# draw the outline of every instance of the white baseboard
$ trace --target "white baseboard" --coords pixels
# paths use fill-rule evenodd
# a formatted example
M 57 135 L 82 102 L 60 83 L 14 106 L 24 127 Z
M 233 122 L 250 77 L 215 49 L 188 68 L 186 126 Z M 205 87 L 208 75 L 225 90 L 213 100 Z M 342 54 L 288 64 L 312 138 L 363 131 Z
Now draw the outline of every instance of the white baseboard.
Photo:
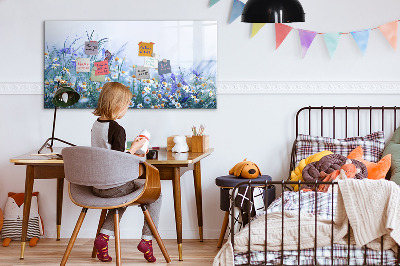
M 221 81 L 217 83 L 217 92 L 219 95 L 232 94 L 400 94 L 400 81 L 270 81 L 262 81 L 256 82 L 248 81 Z M 43 83 L 0 83 L 0 95 L 15 94 L 43 94 Z
M 140 239 L 142 232 L 142 228 L 135 229 L 121 228 L 121 239 Z M 220 230 L 204 230 L 203 235 L 203 239 L 219 239 Z M 182 230 L 183 239 L 198 239 L 199 235 L 198 230 Z M 174 230 L 164 230 L 160 229 L 159 232 L 163 239 L 177 239 L 175 228 Z M 85 230 L 82 228 L 79 233 L 78 238 L 93 238 L 95 234 L 95 230 Z M 61 238 L 70 238 L 73 230 L 73 228 L 62 228 L 61 233 Z M 56 230 L 49 230 L 46 228 L 45 234 L 42 238 L 56 238 Z

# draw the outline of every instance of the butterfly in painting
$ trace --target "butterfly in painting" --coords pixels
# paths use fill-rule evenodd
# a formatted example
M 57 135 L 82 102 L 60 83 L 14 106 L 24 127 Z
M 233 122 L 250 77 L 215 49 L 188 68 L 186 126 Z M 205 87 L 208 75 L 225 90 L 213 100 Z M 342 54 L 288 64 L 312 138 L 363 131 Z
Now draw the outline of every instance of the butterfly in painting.
M 112 57 L 112 54 L 107 50 L 105 52 L 105 61 L 106 59 L 109 63 Z

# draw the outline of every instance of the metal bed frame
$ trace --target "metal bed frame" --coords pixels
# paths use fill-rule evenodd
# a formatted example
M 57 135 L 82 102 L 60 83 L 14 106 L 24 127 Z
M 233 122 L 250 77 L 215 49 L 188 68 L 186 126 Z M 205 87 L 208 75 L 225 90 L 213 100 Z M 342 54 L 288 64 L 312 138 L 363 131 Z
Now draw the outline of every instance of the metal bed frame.
M 320 121 L 313 121 L 320 124 L 320 136 L 324 136 L 324 117 L 326 117 L 326 110 L 332 110 L 328 113 L 331 114 L 333 132 L 331 133 L 334 139 L 336 136 L 336 124 L 338 119 L 336 119 L 337 112 L 344 112 L 344 120 L 341 121 L 344 127 L 345 137 L 348 137 L 349 113 L 356 112 L 357 120 L 357 136 L 360 136 L 360 113 L 369 112 L 369 132 L 372 133 L 373 123 L 373 115 L 380 111 L 381 113 L 381 126 L 380 130 L 385 131 L 385 112 L 390 111 L 393 115 L 393 132 L 396 128 L 397 112 L 400 108 L 396 107 L 371 107 L 373 106 L 365 107 L 347 107 L 349 106 L 341 107 L 332 106 L 330 107 L 310 107 L 302 107 L 296 114 L 296 139 L 299 134 L 299 122 L 301 119 L 300 115 L 304 111 L 308 111 L 308 134 L 311 135 L 312 127 L 312 111 L 319 111 Z M 282 194 L 287 190 L 291 190 L 289 185 L 294 184 L 301 186 L 301 184 L 314 185 L 314 191 L 317 193 L 318 185 L 328 184 L 332 185 L 332 189 L 338 184 L 336 181 L 328 182 L 323 182 L 317 181 L 313 182 L 295 181 L 253 181 L 251 180 L 243 182 L 235 186 L 231 195 L 235 195 L 236 190 L 240 187 L 247 186 L 263 188 L 265 192 L 266 198 L 268 198 L 268 187 L 272 185 L 281 186 Z M 267 201 L 265 201 L 265 238 L 264 261 L 258 265 L 272 265 L 267 263 L 267 234 L 268 230 L 267 207 Z M 230 241 L 234 249 L 234 219 L 235 215 L 234 200 L 232 196 L 231 205 L 231 224 Z M 318 265 L 316 252 L 317 244 L 317 215 L 315 215 L 315 231 L 313 264 L 306 265 Z M 332 222 L 331 255 L 332 266 L 334 262 L 333 237 L 333 230 L 334 218 L 333 214 L 334 208 L 334 193 L 332 193 Z M 248 223 L 249 231 L 249 241 L 247 247 L 247 265 L 251 265 L 251 251 L 250 247 L 251 239 L 251 220 L 250 218 Z M 283 265 L 284 237 L 284 219 L 282 215 L 282 224 L 280 258 L 280 265 Z M 295 162 L 296 155 L 295 150 L 296 141 L 295 140 L 292 150 L 290 164 L 290 172 L 296 167 Z M 349 224 L 347 238 L 347 265 L 350 265 L 350 226 Z M 301 252 L 300 245 L 300 229 L 298 234 L 297 265 L 305 265 L 300 263 L 300 256 Z M 381 238 L 381 248 L 380 265 L 384 265 L 383 256 L 383 235 Z M 400 246 L 397 245 L 398 251 L 395 265 L 400 265 Z M 367 261 L 366 246 L 363 246 L 364 252 L 364 261 L 363 265 L 367 265 Z M 317 202 L 319 201 L 315 192 L 315 213 L 317 213 Z M 300 228 L 300 203 L 298 212 L 299 216 L 298 225 Z M 282 197 L 282 212 L 284 212 L 284 197 Z M 299 202 L 301 202 L 301 193 L 299 189 Z M 252 191 L 250 188 L 250 198 L 252 198 Z

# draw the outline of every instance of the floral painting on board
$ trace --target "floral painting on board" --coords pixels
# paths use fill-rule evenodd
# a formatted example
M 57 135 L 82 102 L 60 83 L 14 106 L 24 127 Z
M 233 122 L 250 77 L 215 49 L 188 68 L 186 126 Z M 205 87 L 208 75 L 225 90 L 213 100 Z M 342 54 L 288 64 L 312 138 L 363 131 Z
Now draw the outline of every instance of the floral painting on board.
M 215 109 L 217 105 L 216 101 L 217 49 L 217 21 L 45 21 L 44 76 L 44 108 L 53 108 L 52 99 L 55 91 L 61 86 L 68 86 L 76 90 L 80 95 L 79 102 L 67 108 L 96 108 L 98 97 L 105 82 L 113 81 L 120 82 L 127 86 L 132 92 L 131 108 L 162 109 L 192 108 L 199 109 Z

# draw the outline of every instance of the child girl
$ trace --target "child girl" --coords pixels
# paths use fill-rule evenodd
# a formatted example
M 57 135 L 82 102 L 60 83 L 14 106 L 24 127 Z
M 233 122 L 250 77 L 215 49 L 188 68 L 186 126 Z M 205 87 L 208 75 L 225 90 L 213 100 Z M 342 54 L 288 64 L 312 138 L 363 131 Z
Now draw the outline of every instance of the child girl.
M 93 114 L 100 117 L 93 124 L 91 132 L 91 145 L 93 146 L 125 152 L 125 146 L 126 136 L 124 128 L 118 124 L 115 120 L 122 118 L 126 113 L 129 107 L 132 94 L 130 90 L 122 84 L 117 82 L 107 82 L 103 87 L 99 97 L 97 107 Z M 108 241 L 110 236 L 114 236 L 114 225 L 113 216 L 116 210 L 109 210 L 99 235 L 94 242 L 95 247 L 97 250 L 97 256 L 99 260 L 108 262 L 113 260 L 108 253 Z M 139 182 L 135 182 L 136 176 L 132 176 L 132 181 L 115 187 L 93 187 L 92 192 L 97 196 L 105 198 L 120 197 L 131 193 L 136 190 L 141 188 L 144 184 Z M 155 262 L 156 258 L 153 255 L 152 242 L 152 233 L 146 221 L 145 220 L 142 232 L 142 239 L 137 247 L 139 251 L 144 252 L 144 258 L 150 262 Z M 162 199 L 161 195 L 156 201 L 147 205 L 149 211 L 156 226 L 158 226 L 159 216 Z M 133 156 L 138 156 L 142 157 L 146 155 L 137 155 L 136 153 L 143 145 L 147 140 L 143 138 L 136 138 L 133 142 L 129 151 Z M 117 209 L 121 219 L 126 207 Z

